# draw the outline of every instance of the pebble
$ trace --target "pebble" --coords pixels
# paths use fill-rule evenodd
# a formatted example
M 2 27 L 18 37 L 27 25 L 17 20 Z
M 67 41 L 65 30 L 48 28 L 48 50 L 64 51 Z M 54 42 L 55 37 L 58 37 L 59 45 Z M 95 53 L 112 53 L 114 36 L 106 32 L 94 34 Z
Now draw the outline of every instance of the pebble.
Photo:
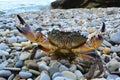
M 112 75 L 112 74 L 108 75 L 107 80 L 117 80 L 117 79 L 119 80 L 120 78 L 119 76 L 116 75 Z M 119 79 L 118 78 L 119 78 Z
M 113 46 L 112 45 L 111 43 L 105 40 L 103 40 L 103 44 L 109 47 Z
M 120 45 L 118 46 L 111 46 L 110 51 L 113 52 L 120 52 Z
M 46 62 L 42 61 L 37 63 L 40 71 L 45 70 L 49 70 L 50 68 L 51 67 L 47 66 Z
M 105 54 L 109 54 L 110 52 L 110 48 L 106 47 L 105 47 L 102 52 Z
M 14 43 L 18 42 L 17 41 L 17 37 L 13 36 L 9 38 L 8 37 L 8 42 L 9 44 Z
M 82 78 L 83 76 L 83 74 L 78 70 L 77 70 L 74 72 L 78 80 Z
M 42 71 L 40 75 L 40 79 L 38 80 L 50 80 L 50 78 L 48 74 L 44 71 Z
M 38 59 L 46 55 L 45 54 L 45 53 L 40 50 L 37 50 L 35 54 L 35 58 Z
M 68 69 L 73 72 L 77 69 L 77 68 L 75 64 L 72 64 L 70 68 Z
M 120 43 L 120 37 L 118 37 L 120 34 L 120 30 L 110 35 L 110 41 L 114 42 L 115 43 Z
M 32 77 L 32 73 L 31 73 L 27 71 L 26 72 L 24 71 L 20 71 L 19 74 L 20 77 L 26 79 Z
M 38 63 L 37 65 L 36 61 L 32 60 L 27 60 L 23 63 L 30 69 L 38 70 Z
M 7 70 L 0 70 L 0 77 L 8 77 L 13 73 L 11 71 Z
M 69 70 L 66 66 L 62 65 L 60 65 L 59 70 L 60 72 L 64 71 L 68 71 Z
M 67 77 L 66 77 L 57 77 L 52 80 L 75 80 Z
M 9 55 L 9 53 L 3 50 L 0 50 L 0 56 L 6 55 L 5 56 Z
M 22 52 L 20 55 L 20 59 L 19 57 L 20 60 L 25 60 L 29 58 L 30 54 L 31 53 L 26 52 Z
M 24 63 L 23 60 L 20 60 L 16 62 L 15 66 L 19 68 L 23 67 L 24 64 L 22 63 Z
M 64 71 L 62 72 L 63 76 L 70 78 L 74 80 L 77 80 L 77 76 L 73 73 L 69 71 Z
M 0 76 L 0 80 L 7 80 L 5 78 L 1 77 Z
M 55 72 L 52 76 L 52 80 L 55 80 L 53 79 L 57 77 L 60 76 L 58 77 L 63 76 L 61 73 L 62 72 Z
M 106 64 L 107 68 L 112 72 L 113 72 L 117 69 L 120 68 L 120 61 L 119 63 L 116 59 L 112 59 L 111 61 Z
M 8 45 L 4 43 L 0 43 L 0 50 L 5 50 L 6 52 L 6 49 L 9 49 Z

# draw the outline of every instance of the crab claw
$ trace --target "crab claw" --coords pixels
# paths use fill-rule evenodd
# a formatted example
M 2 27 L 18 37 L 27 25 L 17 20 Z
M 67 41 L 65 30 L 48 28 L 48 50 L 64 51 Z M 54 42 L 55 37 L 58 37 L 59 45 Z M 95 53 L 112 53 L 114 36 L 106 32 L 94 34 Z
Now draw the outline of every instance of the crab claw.
M 42 37 L 42 33 L 40 32 L 34 33 L 30 28 L 28 24 L 23 20 L 21 16 L 17 15 L 17 16 L 19 20 L 21 25 L 17 26 L 16 27 L 21 34 L 22 34 L 28 39 L 33 42 L 35 42 L 40 41 L 40 40 Z
M 103 24 L 99 33 L 98 31 L 95 36 L 91 37 L 90 42 L 89 41 L 90 46 L 94 48 L 95 49 L 99 47 L 103 41 L 103 39 L 102 35 L 104 34 L 105 30 L 105 23 L 103 21 Z

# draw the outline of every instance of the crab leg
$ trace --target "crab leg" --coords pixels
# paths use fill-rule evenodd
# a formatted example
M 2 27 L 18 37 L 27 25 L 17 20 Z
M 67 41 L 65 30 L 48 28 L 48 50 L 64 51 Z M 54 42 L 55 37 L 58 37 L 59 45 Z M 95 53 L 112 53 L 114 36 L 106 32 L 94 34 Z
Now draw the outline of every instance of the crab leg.
M 22 16 L 21 18 L 18 14 L 17 16 L 19 20 L 21 25 L 20 26 L 16 26 L 16 27 L 21 34 L 22 34 L 31 41 L 34 42 L 41 42 L 43 39 L 43 34 L 40 32 L 35 33 L 31 30 L 29 26 L 22 18 Z

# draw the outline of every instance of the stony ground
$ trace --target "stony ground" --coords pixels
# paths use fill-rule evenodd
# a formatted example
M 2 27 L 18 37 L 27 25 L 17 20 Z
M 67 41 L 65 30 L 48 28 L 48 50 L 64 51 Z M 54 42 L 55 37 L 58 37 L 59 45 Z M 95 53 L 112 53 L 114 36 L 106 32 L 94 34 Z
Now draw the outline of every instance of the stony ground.
M 94 32 L 94 31 L 99 30 L 102 25 L 103 21 L 106 25 L 106 31 L 104 35 L 104 40 L 102 44 L 97 50 L 98 54 L 100 55 L 104 65 L 104 72 L 99 78 L 95 78 L 92 80 L 120 80 L 120 8 L 108 8 L 100 9 L 102 8 L 98 8 L 96 9 L 76 9 L 64 10 L 58 9 L 54 10 L 46 9 L 39 11 L 35 12 L 21 13 L 20 15 L 25 19 L 27 23 L 31 25 L 32 29 L 35 30 L 39 28 L 42 28 L 42 33 L 46 35 L 47 32 L 53 30 L 51 29 L 55 29 L 67 31 L 81 31 L 87 35 Z M 51 57 L 46 56 L 45 52 L 39 50 L 35 53 L 35 57 L 32 58 L 34 59 L 28 59 L 30 55 L 31 50 L 27 51 L 22 51 L 22 49 L 26 47 L 31 45 L 29 41 L 22 35 L 19 33 L 15 26 L 16 25 L 18 24 L 18 20 L 15 13 L 11 15 L 3 16 L 0 17 L 0 80 L 84 80 L 83 74 L 84 75 L 85 68 L 77 64 L 71 64 L 66 60 L 63 59 L 58 61 L 59 60 L 51 60 Z M 97 69 L 96 72 L 94 73 L 97 73 Z M 31 44 L 34 45 L 36 44 Z M 110 74 L 113 73 L 115 74 Z

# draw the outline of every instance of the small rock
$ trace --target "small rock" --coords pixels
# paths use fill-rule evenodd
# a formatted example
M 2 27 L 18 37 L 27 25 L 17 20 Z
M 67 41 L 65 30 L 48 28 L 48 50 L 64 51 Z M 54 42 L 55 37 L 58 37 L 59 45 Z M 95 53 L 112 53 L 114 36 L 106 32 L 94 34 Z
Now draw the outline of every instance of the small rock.
M 0 80 L 7 80 L 5 78 L 1 77 L 0 76 Z
M 120 31 L 118 31 L 116 32 L 111 35 L 110 36 L 110 41 L 114 42 L 115 43 L 120 43 L 120 37 L 117 37 L 120 35 Z
M 73 72 L 77 69 L 77 68 L 75 64 L 72 64 L 70 68 L 68 69 Z
M 62 65 L 60 65 L 59 70 L 60 72 L 64 71 L 68 71 L 69 70 L 66 66 Z
M 111 50 L 110 48 L 111 52 L 120 52 L 120 45 L 118 46 L 111 46 Z
M 52 76 L 55 72 L 59 72 L 59 66 L 62 64 L 58 63 L 60 62 L 54 61 L 50 63 L 50 70 L 49 68 L 50 76 Z
M 16 62 L 15 66 L 19 68 L 23 67 L 23 60 L 20 60 Z
M 118 77 L 120 80 L 120 77 L 119 76 L 110 74 L 109 76 L 108 74 L 107 80 L 117 80 Z
M 38 70 L 38 63 L 37 65 L 36 61 L 32 60 L 27 60 L 23 63 L 30 69 L 33 69 Z
M 4 50 L 7 51 L 5 50 L 10 48 L 4 43 L 0 43 L 0 50 Z
M 0 56 L 7 55 L 5 56 L 9 55 L 9 53 L 3 50 L 0 50 Z
M 26 52 L 22 52 L 20 55 L 20 60 L 25 60 L 29 58 L 30 54 L 31 53 Z
M 24 42 L 28 40 L 24 37 L 17 36 L 17 42 Z
M 39 67 L 39 68 L 41 71 L 44 70 L 49 70 L 50 68 L 51 67 L 47 66 L 46 62 L 42 61 L 37 63 Z
M 7 39 L 9 44 L 14 43 L 18 42 L 17 41 L 17 39 L 14 35 L 13 37 Z
M 52 77 L 52 80 L 54 80 L 54 78 L 55 78 L 59 76 L 59 77 L 62 76 L 64 76 L 59 72 L 55 72 Z
M 66 77 L 57 77 L 52 80 L 75 80 L 67 77 Z
M 119 62 L 115 59 L 113 58 L 111 61 L 106 64 L 106 65 L 111 72 L 113 72 L 120 67 L 120 62 Z
M 94 79 L 91 80 L 111 80 L 111 79 L 99 78 L 96 78 Z
M 0 70 L 0 77 L 8 77 L 12 74 L 11 71 L 7 70 Z
M 40 75 L 40 79 L 38 80 L 50 80 L 50 78 L 48 74 L 44 71 L 42 71 Z
M 36 59 L 40 59 L 38 58 L 45 56 L 45 53 L 40 51 L 41 50 L 37 50 L 35 56 Z
M 110 48 L 106 47 L 105 47 L 102 52 L 105 54 L 109 54 L 110 52 Z
M 32 77 L 32 73 L 31 73 L 27 71 L 25 72 L 26 71 L 21 71 L 20 70 L 19 75 L 21 78 L 26 78 L 24 79 Z
M 105 40 L 103 40 L 103 44 L 109 47 L 113 45 L 112 44 Z
M 83 76 L 83 74 L 78 70 L 77 70 L 74 72 L 78 80 L 80 79 L 81 80 L 81 79 Z
M 69 71 L 64 71 L 62 72 L 63 76 L 70 78 L 74 80 L 77 80 L 77 78 L 75 74 Z

